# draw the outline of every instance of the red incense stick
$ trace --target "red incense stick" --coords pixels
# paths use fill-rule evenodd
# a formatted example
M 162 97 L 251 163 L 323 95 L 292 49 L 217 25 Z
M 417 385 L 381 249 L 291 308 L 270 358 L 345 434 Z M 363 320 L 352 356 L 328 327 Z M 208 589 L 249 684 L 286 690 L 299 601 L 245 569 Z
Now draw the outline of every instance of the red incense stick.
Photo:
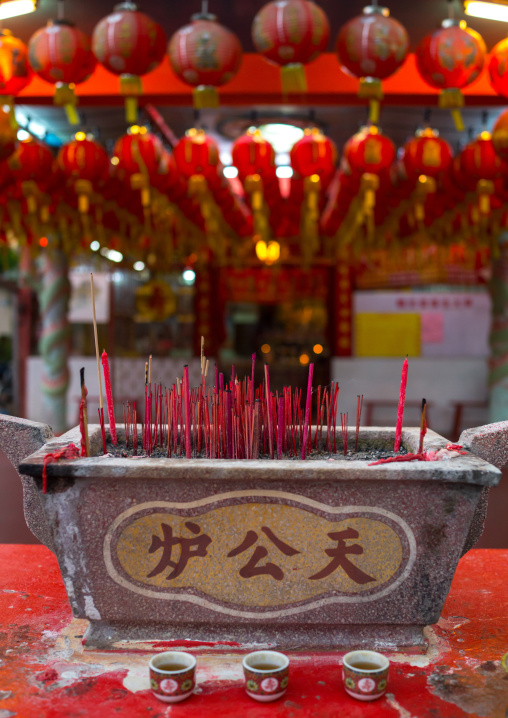
M 311 414 L 312 392 L 312 384 L 314 364 L 310 362 L 309 366 L 308 381 L 306 404 L 305 417 L 303 430 L 302 451 L 302 460 L 306 459 L 307 441 L 309 432 L 310 418 Z
M 277 459 L 280 460 L 282 459 L 283 442 L 284 426 L 284 398 L 280 396 L 278 403 L 277 440 Z
M 113 445 L 117 446 L 117 438 L 116 425 L 114 413 L 114 405 L 112 393 L 111 379 L 110 375 L 108 355 L 104 350 L 101 357 L 102 362 L 104 377 L 105 388 L 108 412 L 110 430 L 111 440 Z
M 267 415 L 268 435 L 270 458 L 272 459 L 274 458 L 273 435 L 273 425 L 272 408 L 270 388 L 269 377 L 269 370 L 268 365 L 269 364 L 265 363 L 265 381 L 266 403 Z
M 400 390 L 397 420 L 395 436 L 394 451 L 396 452 L 400 451 L 402 429 L 403 423 L 403 418 L 405 402 L 407 382 L 408 372 L 408 360 L 407 356 L 403 363 Z
M 186 458 L 191 458 L 191 431 L 190 408 L 189 374 L 189 370 L 188 365 L 184 365 L 184 376 L 185 408 L 185 431 L 186 453 Z
M 355 451 L 358 452 L 359 444 L 359 433 L 361 417 L 362 410 L 363 404 L 363 395 L 357 395 L 357 402 L 356 425 L 356 434 L 355 447 Z
M 426 400 L 425 397 L 422 401 L 421 423 L 420 428 L 420 437 L 419 448 L 418 453 L 423 453 L 423 449 L 424 439 L 427 431 L 426 410 Z
M 99 387 L 99 407 L 98 411 L 103 445 L 103 453 L 107 454 L 103 406 L 102 381 L 101 376 L 99 352 L 97 324 L 95 306 L 94 285 L 93 280 L 93 276 L 92 272 L 90 276 L 91 284 L 91 295 L 92 303 L 93 321 L 95 345 Z

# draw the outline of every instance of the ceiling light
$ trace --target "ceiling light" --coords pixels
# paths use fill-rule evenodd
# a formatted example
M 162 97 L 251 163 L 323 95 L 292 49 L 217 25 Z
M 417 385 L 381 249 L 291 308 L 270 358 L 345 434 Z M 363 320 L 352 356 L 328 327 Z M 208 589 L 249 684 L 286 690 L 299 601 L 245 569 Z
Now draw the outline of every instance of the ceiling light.
M 508 22 L 508 4 L 504 2 L 492 2 L 481 0 L 465 0 L 465 13 L 468 15 L 479 18 L 499 21 Z
M 193 269 L 185 269 L 182 275 L 183 280 L 186 284 L 191 285 L 194 283 L 196 275 Z
M 90 244 L 90 249 L 95 252 L 99 250 L 100 249 L 100 245 L 99 241 L 95 240 L 93 240 Z
M 145 263 L 142 261 L 136 261 L 133 266 L 134 270 L 139 271 L 143 271 L 145 268 Z
M 36 10 L 37 0 L 9 0 L 0 3 L 0 20 L 14 17 L 30 13 Z
M 289 166 L 278 166 L 276 169 L 276 176 L 281 179 L 285 179 L 290 178 L 293 176 L 293 169 Z
M 271 143 L 276 153 L 284 152 L 288 153 L 296 142 L 304 136 L 303 130 L 299 127 L 290 124 L 280 123 L 270 123 L 261 126 L 258 128 L 263 138 Z
M 223 168 L 223 172 L 224 176 L 228 179 L 233 179 L 237 177 L 238 175 L 238 169 L 234 166 L 227 166 Z
M 17 134 L 17 138 L 19 141 L 23 141 L 27 139 L 29 139 L 30 135 L 26 130 L 22 129 L 18 129 Z
M 123 259 L 123 255 L 121 252 L 111 249 L 105 247 L 100 250 L 100 254 L 105 257 L 111 261 L 116 262 L 121 262 Z

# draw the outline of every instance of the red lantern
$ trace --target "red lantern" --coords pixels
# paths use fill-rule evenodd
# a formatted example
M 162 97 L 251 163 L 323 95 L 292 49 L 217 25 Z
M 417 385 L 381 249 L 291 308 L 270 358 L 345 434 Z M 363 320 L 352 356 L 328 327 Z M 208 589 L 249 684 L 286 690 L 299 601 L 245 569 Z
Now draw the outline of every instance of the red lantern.
M 17 131 L 12 125 L 9 114 L 0 107 L 0 162 L 4 161 L 14 153 L 17 145 Z
M 447 142 L 439 137 L 438 132 L 428 128 L 427 129 L 417 132 L 416 136 L 405 144 L 403 150 L 403 164 L 408 178 L 415 179 L 422 175 L 435 178 L 449 167 L 452 159 L 452 152 L 451 148 Z
M 133 126 L 129 132 L 118 139 L 114 147 L 113 156 L 117 159 L 116 166 L 117 174 L 129 176 L 136 174 L 143 174 L 149 177 L 156 175 L 164 152 L 164 148 L 159 138 L 147 131 L 146 127 L 141 127 Z
M 396 20 L 391 17 L 387 8 L 372 5 L 364 8 L 362 15 L 354 18 L 343 26 L 337 37 L 336 50 L 342 69 L 360 80 L 359 97 L 370 99 L 370 122 L 377 124 L 379 117 L 379 102 L 383 97 L 381 81 L 394 74 L 404 62 L 409 48 L 409 39 L 405 28 Z
M 79 120 L 76 110 L 76 97 L 74 91 L 74 85 L 83 82 L 91 76 L 97 64 L 91 49 L 89 37 L 67 20 L 50 20 L 46 27 L 39 29 L 31 38 L 28 44 L 30 63 L 36 74 L 47 82 L 56 85 L 54 103 L 65 107 L 68 119 L 71 124 L 78 124 Z
M 87 138 L 83 132 L 78 132 L 75 139 L 62 147 L 58 153 L 57 164 L 67 178 L 71 181 L 78 196 L 78 206 L 80 211 L 84 213 L 88 212 L 89 206 L 89 198 L 93 191 L 94 187 L 106 174 L 109 168 L 109 158 L 104 148 L 96 142 Z
M 122 179 L 129 179 L 131 189 L 141 190 L 141 204 L 146 209 L 150 203 L 150 186 L 155 180 L 164 152 L 163 146 L 159 138 L 147 131 L 146 127 L 135 126 L 130 128 L 129 132 L 117 140 L 114 149 L 114 157 L 112 161 L 118 175 Z
M 464 100 L 461 89 L 473 83 L 480 75 L 485 61 L 486 47 L 482 37 L 475 31 L 467 27 L 464 21 L 457 21 L 448 19 L 442 22 L 442 27 L 434 32 L 424 37 L 417 49 L 416 54 L 417 69 L 422 78 L 431 86 L 441 90 L 439 103 L 440 107 L 451 109 L 457 130 L 464 130 L 460 109 L 464 104 Z
M 135 4 L 128 0 L 115 6 L 114 12 L 101 20 L 94 29 L 92 37 L 92 50 L 98 61 L 112 73 L 120 76 L 120 90 L 126 97 L 126 118 L 129 123 L 137 122 L 137 97 L 143 92 L 140 76 L 144 75 L 158 67 L 164 58 L 166 42 L 165 34 L 160 26 L 143 13 L 138 11 Z
M 275 176 L 275 152 L 271 144 L 264 138 L 258 129 L 252 128 L 234 142 L 232 149 L 232 161 L 234 166 L 237 167 L 240 179 L 243 182 L 247 177 L 258 173 L 263 178 Z
M 388 169 L 394 163 L 396 156 L 396 148 L 392 140 L 382 134 L 376 126 L 369 126 L 354 135 L 349 139 L 344 148 L 344 159 L 352 172 L 362 174 L 366 173 L 379 174 Z
M 508 98 L 508 38 L 505 38 L 495 45 L 491 52 L 489 64 L 488 68 L 491 84 L 498 94 Z
M 508 110 L 505 110 L 499 117 L 494 126 L 492 133 L 492 141 L 496 153 L 501 160 L 508 162 Z
M 252 27 L 252 38 L 257 51 L 271 62 L 281 66 L 281 78 L 283 93 L 306 92 L 305 65 L 316 59 L 327 47 L 330 34 L 329 22 L 323 10 L 311 0 L 275 0 L 263 6 L 254 19 Z
M 484 131 L 472 142 L 467 145 L 462 151 L 460 155 L 460 165 L 461 171 L 466 177 L 478 180 L 493 180 L 499 175 L 503 167 L 503 163 L 497 155 L 493 143 L 491 133 Z
M 240 68 L 242 57 L 242 48 L 239 40 L 233 32 L 218 23 L 215 15 L 204 13 L 192 15 L 192 23 L 178 30 L 172 37 L 168 46 L 168 53 L 171 66 L 177 76 L 184 82 L 194 87 L 194 108 L 218 107 L 218 94 L 215 88 L 231 81 Z
M 179 170 L 184 176 L 188 178 L 195 175 L 203 175 L 210 183 L 217 179 L 219 163 L 219 152 L 218 147 L 214 140 L 205 133 L 204 130 L 192 128 L 186 132 L 186 135 L 178 142 L 173 151 L 176 164 Z
M 314 127 L 304 129 L 304 136 L 293 145 L 290 154 L 292 168 L 297 176 L 305 178 L 316 174 L 320 177 L 321 183 L 325 186 L 329 183 L 334 173 L 337 160 L 337 150 L 335 144 L 321 132 L 319 128 Z
M 11 121 L 14 127 L 17 127 L 14 112 L 14 102 L 13 98 L 19 94 L 30 82 L 32 75 L 28 60 L 28 50 L 26 45 L 18 38 L 14 37 L 9 30 L 4 29 L 0 31 L 0 96 L 4 97 L 5 103 L 9 105 L 10 111 Z
M 48 146 L 30 136 L 30 137 L 20 142 L 15 152 L 7 161 L 8 165 L 15 180 L 22 182 L 32 181 L 36 183 L 42 182 L 46 180 L 47 176 L 52 170 L 53 160 L 53 156 Z

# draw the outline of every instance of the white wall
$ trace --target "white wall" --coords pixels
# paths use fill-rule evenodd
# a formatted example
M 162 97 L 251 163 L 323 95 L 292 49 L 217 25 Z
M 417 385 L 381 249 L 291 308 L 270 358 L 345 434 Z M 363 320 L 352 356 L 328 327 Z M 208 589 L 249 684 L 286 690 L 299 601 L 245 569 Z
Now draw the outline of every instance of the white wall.
M 422 358 L 409 359 L 409 365 L 406 401 L 420 403 L 424 397 L 429 404 L 430 427 L 442 434 L 449 435 L 453 424 L 454 408 L 457 403 L 487 402 L 487 359 L 478 357 L 464 358 Z M 402 365 L 402 359 L 382 358 L 340 358 L 334 357 L 331 366 L 331 378 L 340 382 L 339 411 L 349 412 L 350 425 L 355 423 L 356 399 L 358 394 L 364 394 L 364 413 L 366 402 L 398 402 Z M 487 408 L 466 408 L 463 421 L 467 427 L 487 423 Z M 386 408 L 379 407 L 374 410 L 373 423 L 395 426 L 397 412 L 396 407 Z M 407 408 L 405 415 L 405 425 L 419 425 L 420 410 Z

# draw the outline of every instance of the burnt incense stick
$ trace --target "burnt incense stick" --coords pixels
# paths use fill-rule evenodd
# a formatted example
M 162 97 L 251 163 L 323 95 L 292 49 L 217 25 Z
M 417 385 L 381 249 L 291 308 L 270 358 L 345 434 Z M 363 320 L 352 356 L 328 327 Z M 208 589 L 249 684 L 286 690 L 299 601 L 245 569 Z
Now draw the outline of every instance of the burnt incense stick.
M 357 398 L 356 422 L 356 429 L 355 450 L 357 454 L 359 447 L 359 435 L 361 416 L 363 405 L 363 395 L 358 395 Z
M 83 367 L 80 371 L 80 376 L 81 394 L 83 402 L 83 407 L 84 429 L 85 434 L 86 456 L 90 456 L 90 447 L 88 427 L 87 406 L 87 395 L 88 393 L 85 382 L 85 368 Z
M 100 364 L 97 324 L 96 316 L 93 274 L 92 272 L 90 276 L 91 286 L 91 295 L 92 305 L 93 321 L 96 355 L 99 389 L 99 407 L 98 411 L 103 445 L 103 453 L 107 454 L 103 406 L 102 382 Z
M 426 410 L 427 403 L 425 397 L 422 401 L 421 419 L 420 428 L 420 435 L 419 448 L 418 453 L 423 453 L 423 449 L 424 439 L 427 431 Z

